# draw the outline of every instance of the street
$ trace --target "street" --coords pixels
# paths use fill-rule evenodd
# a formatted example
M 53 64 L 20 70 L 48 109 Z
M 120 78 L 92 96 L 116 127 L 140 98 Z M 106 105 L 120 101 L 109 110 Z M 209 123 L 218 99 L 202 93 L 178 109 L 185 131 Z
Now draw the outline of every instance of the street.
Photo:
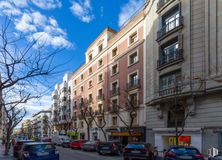
M 104 155 L 106 156 L 100 155 L 99 155 L 95 152 L 86 152 L 79 150 L 73 150 L 69 148 L 65 148 L 59 147 L 57 146 L 58 151 L 59 149 L 60 156 L 60 160 L 71 160 L 75 159 L 76 160 L 104 160 L 104 157 L 107 160 L 122 160 L 122 156 L 110 156 Z

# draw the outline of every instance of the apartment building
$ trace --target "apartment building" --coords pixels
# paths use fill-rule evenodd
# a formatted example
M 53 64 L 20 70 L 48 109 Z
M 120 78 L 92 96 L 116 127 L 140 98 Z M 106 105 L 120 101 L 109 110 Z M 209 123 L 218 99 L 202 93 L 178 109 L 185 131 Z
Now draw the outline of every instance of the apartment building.
M 148 0 L 144 11 L 146 16 L 144 21 L 145 45 L 144 49 L 145 53 L 144 62 L 145 66 L 144 75 L 145 80 L 144 87 L 145 102 L 147 106 L 146 111 L 146 133 L 147 141 L 152 143 L 159 148 L 157 150 L 162 150 L 170 145 L 175 144 L 176 127 L 180 132 L 184 129 L 183 135 L 179 138 L 179 144 L 196 146 L 204 153 L 211 147 L 222 148 L 222 100 L 221 96 L 222 86 L 222 72 L 221 68 L 222 64 L 222 0 Z
M 125 145 L 128 141 L 129 134 L 128 129 L 131 121 L 132 122 L 131 129 L 132 135 L 139 141 L 145 141 L 145 123 L 143 87 L 143 73 L 144 25 L 144 16 L 143 12 L 139 12 L 133 19 L 118 32 L 117 32 L 110 28 L 106 28 L 92 43 L 88 48 L 85 54 L 86 62 L 72 74 L 72 96 L 73 104 L 72 108 L 73 124 L 74 128 L 78 131 L 80 139 L 89 139 L 93 140 L 98 139 L 104 141 L 106 136 L 108 140 L 119 140 Z M 132 113 L 126 108 L 129 107 L 129 102 L 133 102 L 133 107 L 135 108 Z M 88 110 L 93 114 L 83 114 L 84 110 Z M 105 133 L 105 137 L 103 132 L 103 130 Z
M 30 138 L 38 139 L 39 140 L 45 137 L 49 137 L 51 136 L 52 126 L 50 117 L 51 115 L 51 110 L 42 110 L 37 113 L 33 115 L 31 120 L 28 121 L 30 121 L 27 126 L 27 133 L 30 134 L 30 129 L 32 134 Z
M 71 125 L 71 103 L 71 74 L 67 73 L 66 73 L 63 78 L 63 80 L 61 84 L 57 84 L 56 83 L 55 88 L 52 94 L 52 103 L 51 110 L 52 112 L 51 119 L 53 123 L 53 130 L 54 134 L 66 134 L 68 130 L 70 130 L 72 126 Z

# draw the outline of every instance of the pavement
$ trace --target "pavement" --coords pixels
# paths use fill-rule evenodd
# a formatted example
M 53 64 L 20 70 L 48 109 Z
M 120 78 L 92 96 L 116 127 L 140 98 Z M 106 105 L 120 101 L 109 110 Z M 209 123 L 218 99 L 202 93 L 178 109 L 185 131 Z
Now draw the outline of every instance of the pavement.
M 13 160 L 13 158 L 12 147 L 9 153 L 9 155 L 5 156 L 4 153 L 4 145 L 0 144 L 0 160 Z

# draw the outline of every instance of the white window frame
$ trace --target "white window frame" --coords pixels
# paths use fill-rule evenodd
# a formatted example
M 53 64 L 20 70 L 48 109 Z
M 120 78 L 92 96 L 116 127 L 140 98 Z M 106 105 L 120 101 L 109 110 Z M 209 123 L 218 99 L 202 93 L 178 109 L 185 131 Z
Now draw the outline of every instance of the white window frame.
M 133 31 L 132 31 L 128 38 L 128 47 L 132 46 L 134 44 L 139 40 L 138 35 L 138 29 L 137 29 Z M 135 41 L 131 43 L 130 40 L 131 42 L 131 38 L 134 33 L 135 35 L 135 32 L 137 36 L 135 40 L 133 40 Z
M 113 76 L 119 73 L 119 63 L 118 62 L 116 63 L 111 66 L 111 76 Z M 117 66 L 117 72 L 115 73 L 113 73 L 113 68 L 116 64 Z
M 133 65 L 134 64 L 138 63 L 139 61 L 139 49 L 134 50 L 132 53 L 131 52 L 128 56 L 128 67 Z M 137 61 L 133 62 L 135 63 L 130 64 L 130 56 L 136 53 L 137 57 Z

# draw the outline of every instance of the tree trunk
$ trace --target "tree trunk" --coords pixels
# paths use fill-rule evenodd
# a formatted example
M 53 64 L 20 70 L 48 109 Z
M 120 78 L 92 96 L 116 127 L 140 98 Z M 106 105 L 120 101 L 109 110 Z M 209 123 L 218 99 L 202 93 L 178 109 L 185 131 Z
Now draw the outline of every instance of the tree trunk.
M 107 138 L 106 133 L 102 127 L 101 129 L 105 139 L 105 142 L 107 142 Z
M 10 149 L 11 143 L 10 141 L 11 139 L 10 140 L 11 136 L 10 130 L 7 129 L 6 133 L 7 131 L 6 136 L 5 150 L 4 154 L 7 155 L 8 155 Z
M 90 141 L 90 128 L 88 124 L 87 129 L 88 141 Z
M 179 145 L 178 138 L 179 138 L 178 133 L 178 128 L 177 117 L 175 122 L 176 128 L 176 145 Z

